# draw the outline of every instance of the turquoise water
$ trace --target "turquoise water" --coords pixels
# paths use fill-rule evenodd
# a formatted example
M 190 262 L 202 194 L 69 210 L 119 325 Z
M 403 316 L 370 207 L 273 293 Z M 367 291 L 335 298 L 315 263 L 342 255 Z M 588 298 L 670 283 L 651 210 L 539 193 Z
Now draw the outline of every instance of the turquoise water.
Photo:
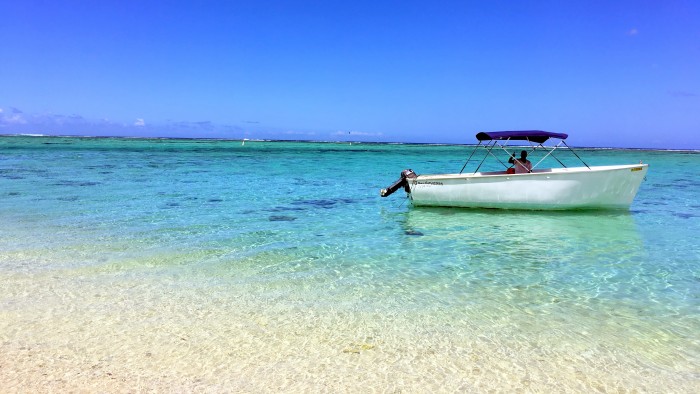
M 470 151 L 467 147 L 330 143 L 126 139 L 38 137 L 1 137 L 0 148 L 0 386 L 12 391 L 91 389 L 97 390 L 280 391 L 605 391 L 699 392 L 700 386 L 700 181 L 692 172 L 700 166 L 700 153 L 634 150 L 578 150 L 590 165 L 650 163 L 650 171 L 629 211 L 577 212 L 533 212 L 411 208 L 401 191 L 383 200 L 378 193 L 408 167 L 419 173 L 458 172 Z

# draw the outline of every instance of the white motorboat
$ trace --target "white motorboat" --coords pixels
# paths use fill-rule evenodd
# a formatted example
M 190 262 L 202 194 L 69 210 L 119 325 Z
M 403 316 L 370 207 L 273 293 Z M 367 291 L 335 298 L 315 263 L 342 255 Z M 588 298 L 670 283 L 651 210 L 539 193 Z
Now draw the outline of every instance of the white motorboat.
M 411 169 L 402 171 L 401 178 L 388 188 L 381 191 L 381 196 L 385 197 L 403 187 L 414 206 L 432 206 L 545 210 L 555 209 L 628 209 L 636 195 L 648 169 L 648 164 L 588 166 L 564 141 L 569 135 L 535 130 L 520 131 L 481 132 L 476 135 L 479 142 L 460 172 L 453 174 L 417 175 Z M 501 152 L 497 148 L 502 148 L 516 168 L 520 163 L 509 149 L 511 141 L 527 142 L 530 153 L 537 151 L 545 154 L 535 165 L 529 164 L 523 173 L 517 173 L 496 154 Z M 584 164 L 580 167 L 567 167 L 553 154 L 556 149 L 570 151 Z M 485 160 L 490 157 L 504 165 L 504 171 L 478 172 Z M 464 173 L 467 164 L 479 160 L 471 160 L 477 152 L 486 153 L 474 172 Z M 547 158 L 556 160 L 562 168 L 538 168 Z M 544 146 L 549 139 L 560 139 L 556 146 Z

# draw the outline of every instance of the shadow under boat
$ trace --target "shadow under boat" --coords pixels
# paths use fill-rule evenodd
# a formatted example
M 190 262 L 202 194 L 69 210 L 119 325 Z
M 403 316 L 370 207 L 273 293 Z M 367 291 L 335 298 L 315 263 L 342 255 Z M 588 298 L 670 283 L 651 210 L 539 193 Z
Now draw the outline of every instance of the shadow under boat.
M 416 207 L 403 213 L 404 217 L 400 224 L 406 236 L 417 236 L 426 240 L 437 241 L 450 241 L 445 244 L 452 248 L 473 247 L 478 244 L 480 249 L 498 251 L 530 251 L 532 256 L 543 255 L 581 254 L 588 258 L 615 259 L 617 255 L 625 255 L 626 259 L 634 255 L 640 255 L 643 250 L 643 243 L 632 213 L 624 211 L 507 211 L 492 209 L 479 209 L 465 210 L 457 208 L 437 207 Z

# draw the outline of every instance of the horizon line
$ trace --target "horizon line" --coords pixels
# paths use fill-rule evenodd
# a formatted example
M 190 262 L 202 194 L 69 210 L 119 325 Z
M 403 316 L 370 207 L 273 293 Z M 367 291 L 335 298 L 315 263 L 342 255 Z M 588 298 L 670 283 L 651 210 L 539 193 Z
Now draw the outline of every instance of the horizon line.
M 454 143 L 432 142 L 417 142 L 375 141 L 361 141 L 337 140 L 271 139 L 231 138 L 209 137 L 169 137 L 147 136 L 127 136 L 111 135 L 101 136 L 79 135 L 52 135 L 28 133 L 22 133 L 6 134 L 0 133 L 0 137 L 19 137 L 42 138 L 75 138 L 98 139 L 110 139 L 173 140 L 183 140 L 222 141 L 241 142 L 245 141 L 256 142 L 287 142 L 310 143 L 330 143 L 384 145 L 414 145 L 437 146 L 477 146 L 477 143 Z M 634 150 L 657 151 L 682 152 L 700 152 L 700 148 L 670 148 L 628 147 L 590 146 L 572 146 L 578 149 L 615 150 Z M 528 147 L 532 145 L 505 145 L 511 147 Z

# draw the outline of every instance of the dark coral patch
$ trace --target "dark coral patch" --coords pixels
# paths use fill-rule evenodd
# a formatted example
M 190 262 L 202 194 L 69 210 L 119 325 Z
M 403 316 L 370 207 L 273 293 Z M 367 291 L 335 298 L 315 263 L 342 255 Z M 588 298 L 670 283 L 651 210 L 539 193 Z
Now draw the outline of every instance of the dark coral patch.
M 279 215 L 273 215 L 269 217 L 269 221 L 293 221 L 297 219 L 296 217 Z

